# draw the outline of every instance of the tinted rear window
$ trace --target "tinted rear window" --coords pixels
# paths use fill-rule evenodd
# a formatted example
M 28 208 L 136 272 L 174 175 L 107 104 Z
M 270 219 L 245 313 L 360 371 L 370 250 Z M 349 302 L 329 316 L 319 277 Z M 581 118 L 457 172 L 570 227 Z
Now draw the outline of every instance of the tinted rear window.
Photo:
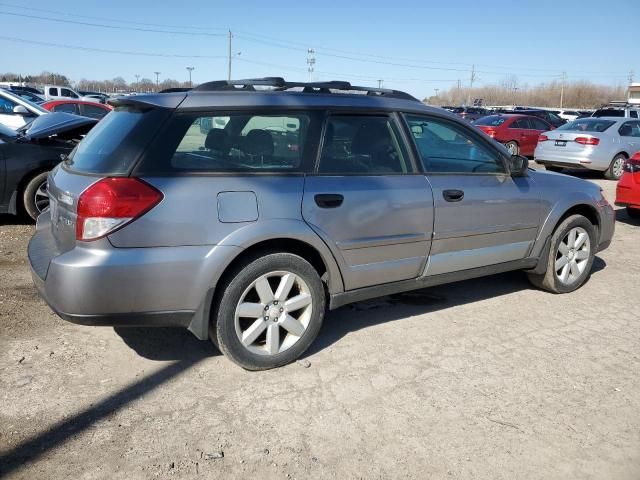
M 160 109 L 153 109 L 141 110 L 129 107 L 118 107 L 96 125 L 80 143 L 65 163 L 65 167 L 82 173 L 112 175 L 127 174 L 159 128 L 169 115 L 168 111 Z
M 585 119 L 579 119 L 574 121 L 573 121 L 559 127 L 557 130 L 584 131 L 587 132 L 603 132 L 613 125 L 616 122 L 607 120 Z
M 473 122 L 476 125 L 487 126 L 491 126 L 496 127 L 502 125 L 506 121 L 505 117 L 494 115 L 483 117 Z

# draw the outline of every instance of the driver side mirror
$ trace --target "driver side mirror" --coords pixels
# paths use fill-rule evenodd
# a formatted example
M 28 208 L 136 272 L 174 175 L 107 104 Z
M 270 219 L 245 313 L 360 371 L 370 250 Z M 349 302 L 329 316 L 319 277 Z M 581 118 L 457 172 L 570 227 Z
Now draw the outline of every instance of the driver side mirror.
M 31 116 L 32 114 L 27 108 L 21 105 L 16 105 L 13 109 L 13 113 L 16 114 L 26 116 Z
M 512 177 L 524 177 L 528 175 L 528 160 L 526 157 L 519 155 L 513 155 L 510 157 L 509 164 L 510 172 Z

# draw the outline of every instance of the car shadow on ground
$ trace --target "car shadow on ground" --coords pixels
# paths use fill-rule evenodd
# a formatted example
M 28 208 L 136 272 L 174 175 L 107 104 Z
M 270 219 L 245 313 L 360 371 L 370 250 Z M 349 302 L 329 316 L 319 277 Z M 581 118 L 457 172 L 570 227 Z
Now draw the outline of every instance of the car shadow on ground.
M 632 218 L 627 212 L 625 208 L 620 208 L 615 210 L 616 221 L 621 223 L 626 224 L 633 226 L 640 226 L 640 218 Z
M 32 219 L 24 215 L 0 214 L 0 226 L 11 225 L 33 225 L 36 223 Z
M 527 280 L 524 272 L 516 271 L 393 295 L 351 304 L 327 313 L 323 326 L 318 337 L 303 356 L 310 356 L 339 341 L 348 333 L 380 324 L 404 319 L 411 316 L 429 313 L 533 288 Z M 176 360 L 182 362 L 194 362 L 221 354 L 210 341 L 201 341 L 185 329 L 162 327 L 117 327 L 113 329 L 124 343 L 144 358 L 159 361 Z M 605 261 L 596 255 L 592 269 L 592 276 L 606 267 Z
M 187 330 L 182 328 L 158 327 L 153 328 L 145 327 L 114 327 L 115 333 L 120 336 L 124 343 L 141 356 L 150 360 L 165 361 L 171 360 L 194 361 L 221 354 L 210 341 L 199 341 L 194 335 Z

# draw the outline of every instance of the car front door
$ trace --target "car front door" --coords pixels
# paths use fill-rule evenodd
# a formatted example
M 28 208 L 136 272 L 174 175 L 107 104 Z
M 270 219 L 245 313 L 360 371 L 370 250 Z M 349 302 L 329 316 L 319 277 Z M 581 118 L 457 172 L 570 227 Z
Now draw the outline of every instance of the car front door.
M 527 135 L 528 131 L 529 125 L 527 120 L 523 118 L 517 118 L 508 126 L 509 136 L 518 143 L 518 153 L 525 155 L 529 147 L 528 142 L 529 140 Z
M 431 251 L 425 274 L 429 276 L 481 267 L 524 259 L 533 246 L 541 219 L 541 199 L 530 177 L 511 177 L 505 164 L 506 160 L 499 151 L 474 131 L 456 122 L 445 119 L 412 114 L 405 117 L 433 192 L 435 210 L 434 227 Z
M 314 173 L 306 177 L 302 209 L 304 219 L 331 249 L 341 268 L 345 289 L 349 290 L 417 277 L 423 272 L 429 251 L 433 227 L 433 198 L 429 183 L 424 175 L 417 172 L 406 147 L 405 139 L 394 115 L 331 114 L 325 123 L 322 147 Z

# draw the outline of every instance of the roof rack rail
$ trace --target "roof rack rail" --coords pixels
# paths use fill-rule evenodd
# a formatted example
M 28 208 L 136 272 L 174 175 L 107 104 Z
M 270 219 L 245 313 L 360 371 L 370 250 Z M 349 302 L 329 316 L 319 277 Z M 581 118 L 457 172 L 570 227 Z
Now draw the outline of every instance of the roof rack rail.
M 302 88 L 303 93 L 331 93 L 335 90 L 349 92 L 364 92 L 368 95 L 379 96 L 390 98 L 402 99 L 416 101 L 420 101 L 406 92 L 395 90 L 351 85 L 349 82 L 343 81 L 303 82 L 287 82 L 281 77 L 266 77 L 260 78 L 226 81 L 228 80 L 212 81 L 204 83 L 192 89 L 194 91 L 206 92 L 217 91 L 256 91 L 256 86 L 261 86 L 272 87 L 276 91 L 285 91 L 294 88 Z

